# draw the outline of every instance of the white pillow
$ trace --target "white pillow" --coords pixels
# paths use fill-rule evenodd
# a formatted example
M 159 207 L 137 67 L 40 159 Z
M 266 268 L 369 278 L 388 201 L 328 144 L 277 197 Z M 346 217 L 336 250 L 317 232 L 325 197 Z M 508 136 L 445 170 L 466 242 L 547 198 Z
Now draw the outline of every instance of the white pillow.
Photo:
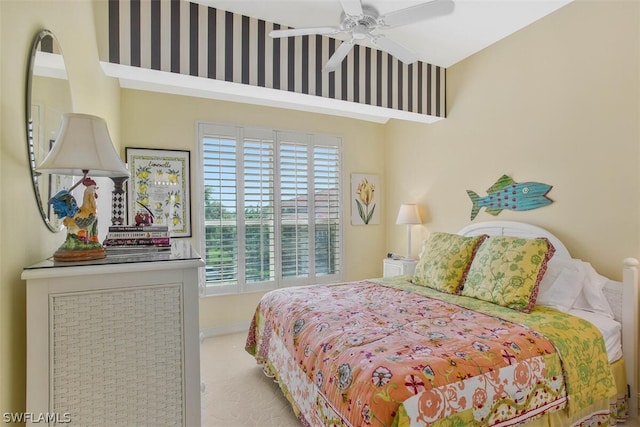
M 603 292 L 603 287 L 609 279 L 598 274 L 590 264 L 586 262 L 579 263 L 584 274 L 584 281 L 582 291 L 574 303 L 573 308 L 602 314 L 614 320 L 614 314 Z
M 562 271 L 566 268 L 571 268 L 578 271 L 578 268 L 575 264 L 573 259 L 564 259 L 552 257 L 547 264 L 547 269 L 539 285 L 539 295 L 550 289 Z
M 559 272 L 552 284 L 546 289 L 540 292 L 536 302 L 538 305 L 550 307 L 566 313 L 570 311 L 583 288 L 584 274 L 582 270 L 574 268 L 573 266 L 568 265 Z

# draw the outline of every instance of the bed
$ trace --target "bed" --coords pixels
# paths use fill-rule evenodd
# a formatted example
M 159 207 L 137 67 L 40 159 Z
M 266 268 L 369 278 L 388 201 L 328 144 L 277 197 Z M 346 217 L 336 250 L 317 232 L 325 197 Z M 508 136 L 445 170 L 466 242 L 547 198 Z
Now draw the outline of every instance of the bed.
M 414 275 L 345 283 L 280 289 L 267 293 L 258 304 L 245 345 L 266 373 L 275 379 L 303 425 L 314 426 L 485 426 L 571 426 L 612 425 L 637 416 L 637 387 L 638 285 L 637 260 L 625 259 L 622 283 L 609 280 L 595 272 L 589 264 L 572 258 L 558 237 L 541 228 L 524 223 L 497 221 L 469 225 L 456 234 L 432 233 L 425 243 Z

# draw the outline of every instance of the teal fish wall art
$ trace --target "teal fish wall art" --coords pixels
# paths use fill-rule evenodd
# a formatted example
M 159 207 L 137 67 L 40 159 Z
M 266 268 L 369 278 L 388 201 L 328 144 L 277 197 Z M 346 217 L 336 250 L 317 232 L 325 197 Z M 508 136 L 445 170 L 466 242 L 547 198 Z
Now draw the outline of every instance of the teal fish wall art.
M 499 214 L 502 210 L 507 209 L 517 211 L 522 211 L 534 209 L 549 205 L 554 201 L 546 196 L 553 186 L 544 183 L 532 182 L 517 183 L 509 176 L 503 174 L 487 191 L 487 195 L 482 197 L 470 190 L 466 190 L 472 202 L 471 221 L 475 218 L 482 207 L 486 207 L 486 212 L 494 216 Z

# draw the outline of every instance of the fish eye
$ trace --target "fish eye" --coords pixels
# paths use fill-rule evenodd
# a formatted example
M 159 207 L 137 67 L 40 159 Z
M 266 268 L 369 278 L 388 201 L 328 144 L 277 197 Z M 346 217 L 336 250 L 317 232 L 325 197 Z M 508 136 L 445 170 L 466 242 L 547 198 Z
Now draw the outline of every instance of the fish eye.
M 522 190 L 523 193 L 526 194 L 529 192 L 529 188 L 528 187 L 524 187 Z

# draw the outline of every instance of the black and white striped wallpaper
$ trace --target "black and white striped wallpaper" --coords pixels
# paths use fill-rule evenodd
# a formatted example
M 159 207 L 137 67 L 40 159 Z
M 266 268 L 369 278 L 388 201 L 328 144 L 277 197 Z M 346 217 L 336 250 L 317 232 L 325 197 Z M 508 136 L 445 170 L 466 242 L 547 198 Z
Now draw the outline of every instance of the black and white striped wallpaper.
M 184 74 L 343 100 L 445 118 L 445 69 L 425 63 L 404 64 L 385 52 L 356 44 L 336 72 L 322 73 L 321 68 L 342 41 L 325 36 L 308 36 L 272 39 L 268 35 L 272 29 L 286 28 L 273 23 L 181 0 L 109 0 L 109 62 L 138 67 Z

